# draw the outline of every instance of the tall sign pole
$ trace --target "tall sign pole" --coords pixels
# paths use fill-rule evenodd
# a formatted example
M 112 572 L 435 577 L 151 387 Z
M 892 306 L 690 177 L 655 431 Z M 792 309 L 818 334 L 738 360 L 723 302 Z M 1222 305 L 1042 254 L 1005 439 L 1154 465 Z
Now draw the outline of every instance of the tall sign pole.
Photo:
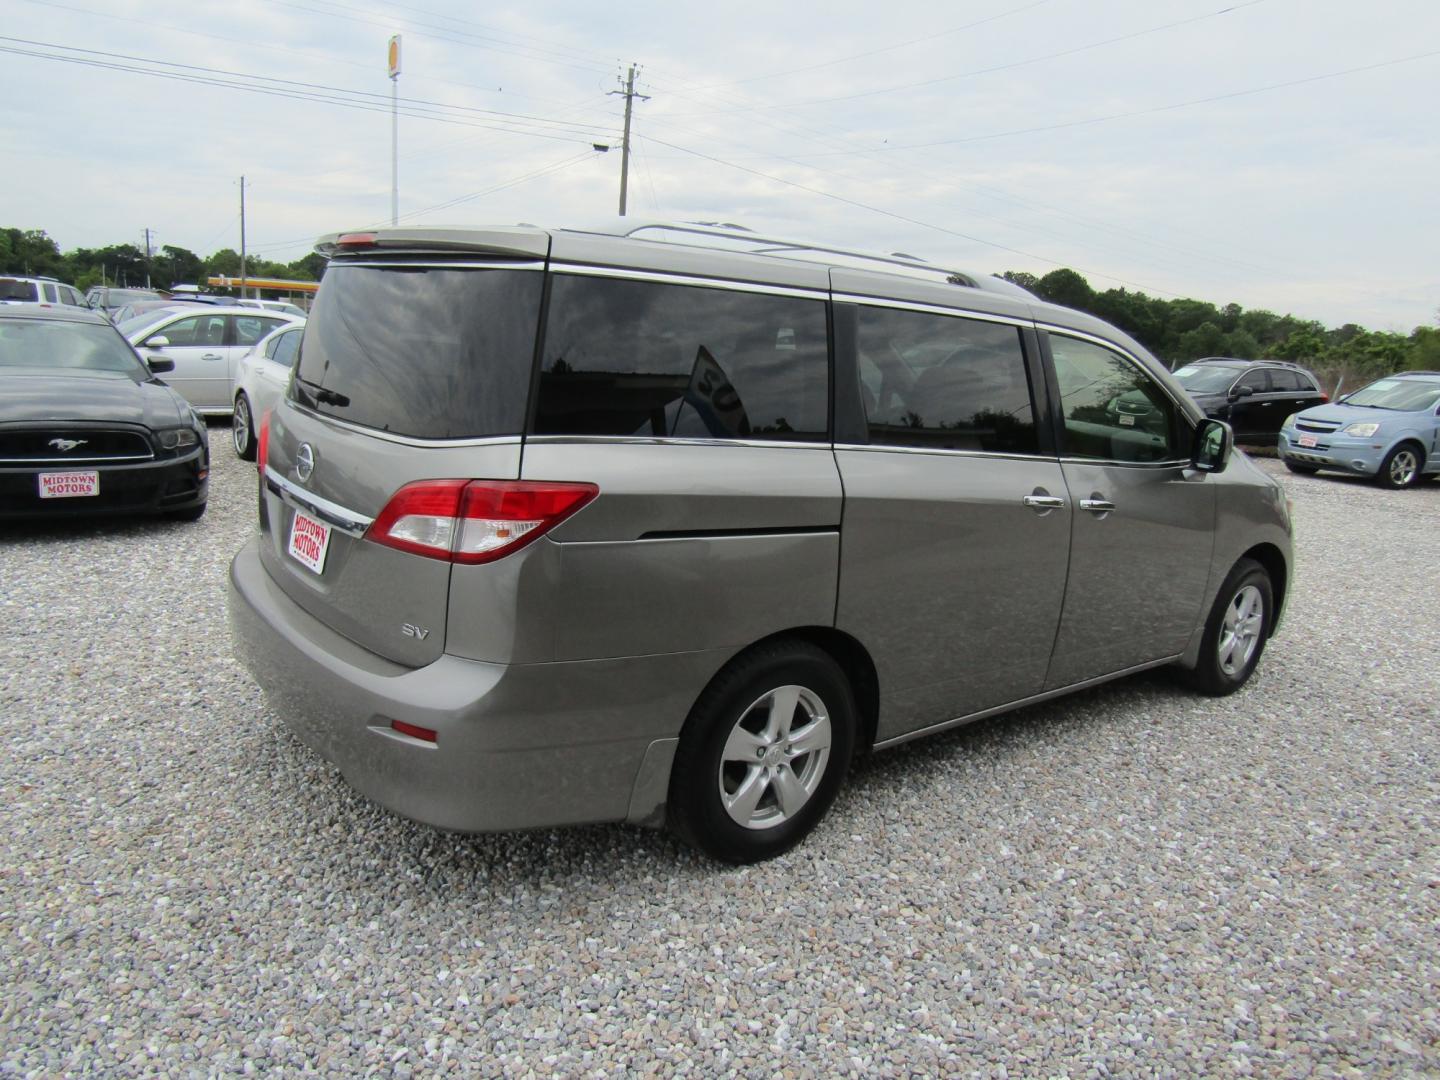
M 401 70 L 401 35 L 397 34 L 389 38 L 388 51 L 388 73 L 392 86 L 392 226 L 398 225 L 398 80 Z
M 246 294 L 247 264 L 246 230 L 245 213 L 245 178 L 243 174 L 240 179 L 240 238 L 241 242 L 240 281 L 240 297 L 244 298 Z

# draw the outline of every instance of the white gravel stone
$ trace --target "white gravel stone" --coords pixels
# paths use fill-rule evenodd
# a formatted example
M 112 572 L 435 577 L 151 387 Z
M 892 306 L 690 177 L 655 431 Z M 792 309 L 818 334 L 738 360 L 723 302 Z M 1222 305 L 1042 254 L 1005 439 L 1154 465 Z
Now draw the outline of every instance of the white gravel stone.
M 0 524 L 0 729 L 5 798 L 0 805 L 0 1073 L 25 1076 L 166 1074 L 846 1076 L 1415 1076 L 1440 1072 L 1440 735 L 1440 482 L 1397 493 L 1338 477 L 1295 478 L 1266 461 L 1295 499 L 1298 574 L 1284 625 L 1244 693 L 1201 700 L 1151 673 L 881 754 L 859 766 L 826 821 L 802 848 L 762 866 L 730 870 L 705 861 L 664 835 L 620 826 L 476 837 L 442 834 L 372 806 L 286 732 L 231 654 L 223 602 L 227 562 L 254 524 L 254 469 L 236 461 L 217 425 L 211 508 L 202 521 Z

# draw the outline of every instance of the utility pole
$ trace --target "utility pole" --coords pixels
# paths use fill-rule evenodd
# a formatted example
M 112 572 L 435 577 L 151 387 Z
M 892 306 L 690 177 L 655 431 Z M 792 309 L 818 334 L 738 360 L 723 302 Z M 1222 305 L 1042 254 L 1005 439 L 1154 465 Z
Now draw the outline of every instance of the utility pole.
M 240 181 L 240 237 L 241 249 L 240 254 L 241 258 L 240 271 L 240 298 L 244 298 L 246 294 L 245 289 L 247 274 L 246 226 L 245 221 L 245 178 L 242 174 Z
M 388 48 L 388 71 L 392 86 L 392 227 L 398 225 L 398 80 L 401 70 L 400 57 L 401 35 L 397 34 L 390 38 Z
M 145 267 L 146 277 L 145 284 L 147 289 L 151 287 L 151 266 L 153 255 L 153 251 L 151 238 L 152 232 L 151 228 L 145 226 L 144 233 L 145 255 Z
M 619 216 L 625 216 L 627 207 L 628 169 L 630 154 L 630 137 L 633 99 L 638 96 L 643 100 L 649 100 L 649 96 L 635 93 L 634 86 L 636 68 L 633 62 L 629 67 L 623 93 L 626 99 L 622 148 L 622 169 L 619 200 Z M 622 93 L 621 91 L 610 91 L 612 95 Z

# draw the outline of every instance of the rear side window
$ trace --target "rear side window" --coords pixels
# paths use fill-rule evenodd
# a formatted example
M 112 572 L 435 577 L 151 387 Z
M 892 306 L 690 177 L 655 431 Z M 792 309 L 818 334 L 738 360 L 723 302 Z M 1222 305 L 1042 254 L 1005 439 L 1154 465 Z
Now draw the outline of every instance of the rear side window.
M 39 300 L 39 293 L 34 283 L 14 279 L 0 278 L 0 300 L 28 302 L 34 302 Z
M 298 354 L 298 348 L 301 341 L 303 331 L 295 330 L 278 335 L 271 351 L 270 359 L 288 369 L 292 367 Z
M 1038 450 L 1035 421 L 1019 328 L 965 318 L 877 308 L 860 308 L 857 329 L 862 401 L 867 414 L 870 443 L 877 445 L 1031 454 Z
M 421 266 L 347 266 L 336 262 L 327 271 L 304 334 L 293 392 L 297 401 L 324 414 L 393 433 L 423 438 L 467 438 L 521 434 L 530 381 L 543 282 L 539 271 Z
M 564 275 L 554 276 L 535 424 L 536 434 L 793 440 L 826 438 L 828 429 L 828 350 L 824 301 L 730 291 L 716 288 Z

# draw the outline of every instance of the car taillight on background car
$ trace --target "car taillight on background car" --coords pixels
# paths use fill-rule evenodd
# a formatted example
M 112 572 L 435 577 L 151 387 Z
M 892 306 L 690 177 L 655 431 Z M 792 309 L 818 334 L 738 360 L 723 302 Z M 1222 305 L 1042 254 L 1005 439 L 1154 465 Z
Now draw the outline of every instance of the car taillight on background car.
M 411 482 L 398 490 L 365 533 L 365 539 L 409 553 L 466 564 L 486 563 L 504 557 L 543 535 L 596 497 L 600 489 L 591 483 L 441 479 Z
M 262 480 L 266 469 L 271 415 L 271 410 L 267 409 L 262 416 L 258 433 L 256 458 L 257 468 Z

